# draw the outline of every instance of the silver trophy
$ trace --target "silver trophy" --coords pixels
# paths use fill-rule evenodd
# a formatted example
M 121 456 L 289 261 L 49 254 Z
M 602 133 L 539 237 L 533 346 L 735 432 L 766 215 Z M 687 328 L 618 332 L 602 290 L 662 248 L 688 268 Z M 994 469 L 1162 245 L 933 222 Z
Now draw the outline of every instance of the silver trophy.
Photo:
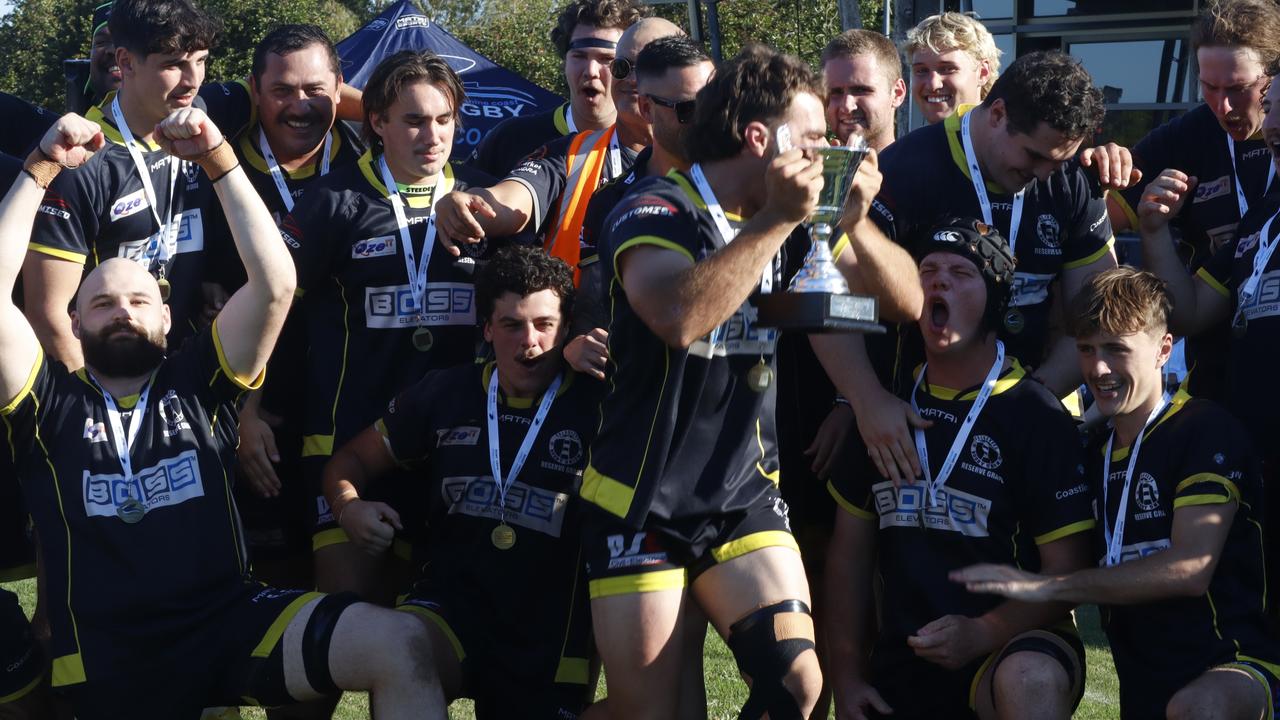
M 878 322 L 877 300 L 873 297 L 852 295 L 846 280 L 834 264 L 831 246 L 833 228 L 843 212 L 844 202 L 860 163 L 869 151 L 864 139 L 854 135 L 849 146 L 809 148 L 822 157 L 824 184 L 815 209 L 806 221 L 811 244 L 801 268 L 793 278 L 786 292 L 761 295 L 755 302 L 758 312 L 757 325 L 806 332 L 850 332 L 881 333 L 886 330 Z

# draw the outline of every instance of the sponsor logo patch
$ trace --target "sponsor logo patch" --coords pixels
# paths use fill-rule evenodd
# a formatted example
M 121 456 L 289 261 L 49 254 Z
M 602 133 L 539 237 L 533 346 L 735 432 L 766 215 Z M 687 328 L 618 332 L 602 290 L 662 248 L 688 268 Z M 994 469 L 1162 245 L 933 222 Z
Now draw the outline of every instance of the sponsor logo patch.
M 1193 197 L 1193 203 L 1198 203 L 1207 201 L 1219 197 L 1227 195 L 1232 192 L 1232 185 L 1230 177 L 1225 175 L 1217 179 L 1206 181 L 1201 181 L 1196 188 Z
M 204 495 L 197 453 L 192 449 L 139 471 L 129 482 L 120 474 L 91 474 L 85 469 L 82 483 L 85 512 L 90 517 L 116 517 L 118 507 L 130 498 L 137 498 L 148 512 L 163 507 L 174 506 Z
M 131 193 L 120 198 L 112 205 L 109 215 L 109 221 L 114 222 L 147 209 L 149 205 L 143 190 L 139 189 L 138 191 Z
M 472 426 L 462 426 L 438 430 L 438 447 L 449 446 L 472 446 L 477 445 L 480 437 L 481 428 Z
M 423 326 L 475 326 L 475 291 L 473 285 L 465 283 L 429 283 L 426 288 L 422 314 L 416 313 L 413 295 L 408 285 L 373 287 L 365 288 L 365 310 L 367 327 L 377 329 L 392 329 Z
M 396 236 L 381 236 L 360 240 L 352 246 L 351 257 L 357 259 L 396 255 Z
M 504 506 L 500 508 L 501 500 L 491 476 L 480 476 L 450 477 L 443 479 L 441 492 L 449 513 L 496 520 L 503 519 L 509 524 L 541 532 L 553 537 L 560 537 L 569 498 L 567 493 L 531 486 L 517 480 L 507 489 Z

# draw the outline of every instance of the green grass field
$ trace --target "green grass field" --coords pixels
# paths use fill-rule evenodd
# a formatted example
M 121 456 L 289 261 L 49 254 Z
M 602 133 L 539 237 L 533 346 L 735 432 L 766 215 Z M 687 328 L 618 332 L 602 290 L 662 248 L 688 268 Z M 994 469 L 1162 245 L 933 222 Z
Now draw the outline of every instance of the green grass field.
M 1096 609 L 1090 606 L 1077 612 L 1077 619 L 1086 644 L 1087 658 L 1087 683 L 1085 695 L 1075 717 L 1086 720 L 1110 720 L 1118 715 L 1118 685 L 1105 639 L 1099 627 Z M 708 716 L 714 720 L 734 719 L 746 697 L 746 687 L 740 679 L 734 662 L 727 648 L 714 632 L 709 632 L 705 646 L 705 663 Z M 340 720 L 355 720 L 369 717 L 367 697 L 360 693 L 346 693 L 334 717 Z M 30 614 L 35 602 L 34 580 L 3 585 L 18 594 L 25 610 Z M 450 709 L 450 717 L 459 720 L 470 720 L 473 716 L 470 701 L 457 701 Z M 266 717 L 260 709 L 250 708 L 243 711 L 244 720 L 260 720 Z

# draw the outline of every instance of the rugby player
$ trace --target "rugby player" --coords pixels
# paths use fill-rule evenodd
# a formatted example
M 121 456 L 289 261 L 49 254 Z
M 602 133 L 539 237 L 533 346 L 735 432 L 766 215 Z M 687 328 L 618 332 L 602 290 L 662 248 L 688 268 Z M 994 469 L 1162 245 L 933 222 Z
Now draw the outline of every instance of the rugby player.
M 904 51 L 911 74 L 911 95 L 927 124 L 937 123 L 956 113 L 962 105 L 976 105 L 986 98 L 999 74 L 1001 52 L 996 46 L 992 35 L 981 22 L 966 14 L 955 12 L 947 12 L 927 17 L 908 31 Z
M 349 590 L 389 603 L 409 579 L 409 536 L 376 562 L 350 543 L 324 498 L 320 484 L 323 467 L 332 452 L 375 421 L 395 394 L 433 369 L 474 361 L 477 342 L 473 271 L 492 244 L 467 247 L 468 255 L 459 259 L 435 250 L 436 221 L 432 202 L 451 190 L 491 180 L 449 160 L 459 113 L 465 97 L 462 82 L 444 60 L 430 53 L 403 51 L 385 58 L 374 71 L 364 91 L 366 121 L 362 134 L 371 149 L 355 162 L 311 183 L 281 229 L 295 256 L 302 299 L 296 319 L 305 323 L 309 349 L 287 344 L 280 349 L 289 356 L 273 361 L 307 374 L 302 464 L 316 512 L 312 539 L 317 587 L 327 590 Z M 371 498 L 389 502 L 401 512 L 410 535 L 417 526 L 409 514 L 416 509 L 406 496 L 380 496 L 384 487 L 395 493 L 413 492 L 413 484 L 389 482 L 371 487 Z
M 752 294 L 785 287 L 779 248 L 814 206 L 821 183 L 821 162 L 797 149 L 779 153 L 775 133 L 785 123 L 796 146 L 825 144 L 821 87 L 802 60 L 754 45 L 720 68 L 700 93 L 687 141 L 691 171 L 643 180 L 606 221 L 600 256 L 610 300 L 611 379 L 580 494 L 593 511 L 586 519 L 584 539 L 596 639 L 607 671 L 610 714 L 630 718 L 673 716 L 686 660 L 680 650 L 686 596 L 692 597 L 727 642 L 752 690 L 741 717 L 802 718 L 813 708 L 821 685 L 803 568 L 776 486 L 773 367 L 775 332 L 753 326 Z M 913 263 L 897 246 L 886 241 L 857 251 L 859 280 L 885 267 L 902 276 Z M 860 167 L 844 210 L 847 227 L 863 221 L 878 179 L 873 158 Z M 855 284 L 856 290 L 880 294 L 883 283 Z
M 846 720 L 892 714 L 893 718 L 1069 718 L 1084 690 L 1084 649 L 1065 606 L 1006 602 L 970 594 L 949 582 L 946 574 L 981 559 L 1064 573 L 1087 566 L 1093 517 L 1075 427 L 1056 397 L 1029 375 L 997 338 L 1014 277 L 1014 259 L 1003 236 L 981 221 L 955 217 L 923 230 L 915 243 L 926 306 L 918 327 L 924 339 L 926 363 L 917 369 L 915 384 L 902 397 L 934 425 L 915 434 L 916 450 L 926 471 L 923 481 L 897 486 L 864 458 L 857 472 L 835 474 L 827 486 L 839 505 L 827 561 L 827 631 L 839 717 Z M 877 571 L 885 583 L 877 603 L 873 589 Z
M 1089 443 L 1085 469 L 1096 502 L 1099 567 L 1065 574 L 1039 574 L 1005 565 L 980 565 L 952 574 L 972 592 L 992 592 L 1018 600 L 1100 604 L 1120 686 L 1120 715 L 1123 720 L 1158 718 L 1210 720 L 1273 717 L 1280 697 L 1280 649 L 1263 609 L 1266 586 L 1263 562 L 1261 479 L 1245 431 L 1238 421 L 1213 401 L 1191 397 L 1182 389 L 1170 398 L 1161 372 L 1174 344 L 1167 325 L 1175 299 L 1157 276 L 1124 267 L 1094 277 L 1079 295 L 1074 324 L 1082 369 L 1099 408 L 1112 422 Z
M 335 453 L 325 470 L 325 494 L 355 544 L 381 552 L 391 543 L 400 518 L 393 507 L 359 497 L 369 481 L 403 465 L 416 471 L 409 481 L 424 485 L 428 505 L 425 570 L 397 607 L 421 618 L 432 640 L 433 655 L 447 698 L 474 697 L 477 718 L 573 718 L 589 703 L 594 689 L 588 601 L 580 554 L 581 511 L 576 497 L 588 445 L 594 434 L 601 384 L 570 371 L 561 360 L 575 295 L 570 267 L 537 249 L 517 246 L 502 249 L 477 276 L 476 293 L 485 338 L 493 344 L 495 361 L 431 371 L 390 402 L 382 418 Z
M 48 354 L 74 369 L 84 363 L 66 311 L 82 278 L 102 261 L 115 256 L 131 259 L 163 281 L 172 320 L 168 340 L 175 349 L 202 324 L 201 309 L 205 299 L 206 251 L 229 250 L 226 225 L 208 179 L 196 165 L 168 156 L 153 140 L 154 126 L 175 110 L 194 106 L 217 25 L 213 19 L 186 0 L 116 0 L 110 22 L 123 77 L 122 86 L 88 114 L 100 126 L 109 144 L 83 167 L 57 176 L 37 217 L 23 274 L 25 312 Z
M 100 125 L 68 114 L 48 133 L 0 207 L 0 415 L 47 564 L 50 597 L 65 599 L 50 605 L 52 684 L 70 699 L 77 718 L 196 718 L 204 706 L 291 702 L 345 689 L 370 689 L 373 712 L 382 717 L 445 717 L 441 690 L 428 679 L 422 628 L 384 610 L 356 602 L 353 596 L 328 596 L 270 588 L 252 580 L 229 487 L 234 421 L 219 412 L 246 389 L 257 385 L 295 291 L 292 264 L 268 214 L 215 125 L 197 108 L 180 108 L 159 122 L 153 137 L 168 155 L 199 164 L 218 193 L 248 277 L 211 324 L 170 355 L 165 338 L 172 317 L 154 277 L 127 258 L 110 258 L 90 273 L 78 291 L 71 321 L 87 362 L 78 372 L 46 357 L 35 334 L 10 298 L 44 189 L 63 166 L 78 166 L 106 143 Z
M 826 117 L 829 134 L 836 145 L 848 145 L 852 135 L 860 135 L 874 150 L 883 151 L 895 138 L 895 112 L 906 98 L 906 86 L 902 78 L 901 60 L 892 42 L 882 34 L 862 29 L 851 29 L 843 32 L 828 42 L 821 55 L 821 68 L 826 94 Z
M 563 72 L 569 92 L 569 101 L 551 111 L 508 119 L 493 128 L 482 140 L 468 161 L 469 165 L 493 177 L 504 177 L 532 152 L 558 138 L 607 128 L 616 121 L 616 111 L 610 90 L 615 73 L 625 78 L 631 65 L 614 64 L 617 45 L 622 32 L 638 20 L 651 15 L 651 10 L 639 0 L 571 0 L 560 12 L 550 38 L 563 62 Z

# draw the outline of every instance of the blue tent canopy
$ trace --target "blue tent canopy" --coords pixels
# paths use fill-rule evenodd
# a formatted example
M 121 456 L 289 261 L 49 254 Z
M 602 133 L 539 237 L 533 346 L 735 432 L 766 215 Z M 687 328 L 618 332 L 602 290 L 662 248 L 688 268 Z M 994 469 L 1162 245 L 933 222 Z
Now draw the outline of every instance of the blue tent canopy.
M 488 131 L 508 117 L 530 115 L 553 108 L 564 102 L 563 98 L 498 65 L 470 48 L 427 17 L 409 0 L 400 0 L 356 32 L 337 44 L 345 82 L 361 90 L 381 59 L 403 49 L 429 50 L 444 58 L 463 80 L 468 98 L 461 109 L 462 120 L 455 137 L 454 157 L 460 159 L 467 157 Z

